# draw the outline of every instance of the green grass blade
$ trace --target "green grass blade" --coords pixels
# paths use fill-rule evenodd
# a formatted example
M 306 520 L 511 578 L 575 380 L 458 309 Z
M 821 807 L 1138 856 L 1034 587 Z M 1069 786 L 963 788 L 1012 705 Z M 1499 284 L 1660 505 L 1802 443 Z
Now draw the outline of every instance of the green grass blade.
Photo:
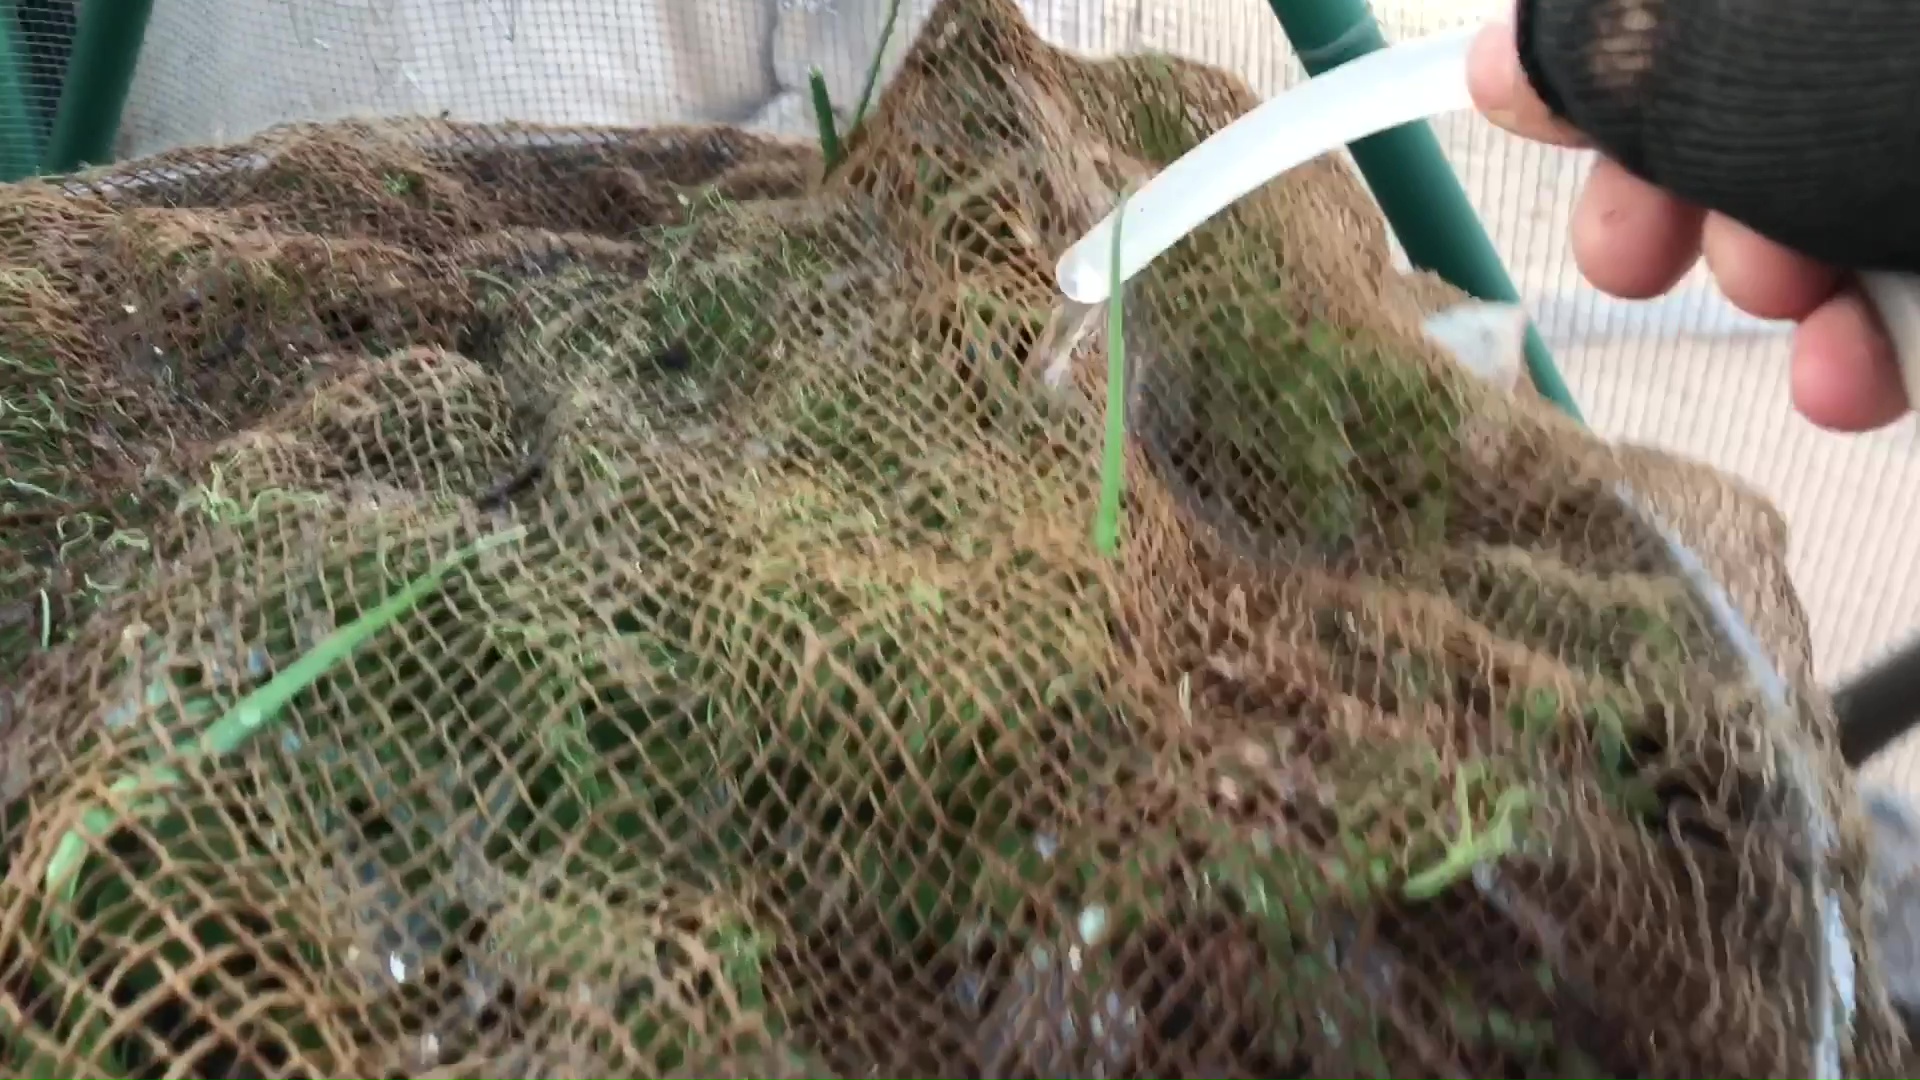
M 840 162 L 843 156 L 843 150 L 836 124 L 829 92 L 822 72 L 817 68 L 811 68 L 808 75 L 808 85 L 826 172 L 830 173 Z
M 524 526 L 486 537 L 452 554 L 373 609 L 326 636 L 292 664 L 238 702 L 210 725 L 203 737 L 185 742 L 180 749 L 189 756 L 219 756 L 234 752 L 261 728 L 273 723 L 291 700 L 435 589 L 453 568 L 490 550 L 521 539 L 525 534 Z M 119 816 L 109 807 L 95 806 L 82 813 L 80 825 L 61 836 L 42 878 L 49 895 L 64 890 L 69 903 L 73 900 L 89 837 L 103 837 L 115 827 Z M 113 783 L 110 792 L 149 794 L 135 803 L 135 813 L 143 817 L 163 804 L 156 793 L 181 785 L 183 778 L 177 768 L 154 766 Z
M 1108 302 L 1108 360 L 1104 450 L 1101 471 L 1101 492 L 1094 530 L 1094 541 L 1097 552 L 1107 556 L 1117 555 L 1124 480 L 1126 377 L 1121 262 L 1121 236 L 1127 197 L 1123 194 L 1114 213 L 1114 226 L 1110 258 L 1110 294 Z
M 876 90 L 887 49 L 894 33 L 901 5 L 901 0 L 891 0 L 878 45 L 870 62 L 861 94 L 849 126 L 849 134 L 857 130 L 866 116 Z

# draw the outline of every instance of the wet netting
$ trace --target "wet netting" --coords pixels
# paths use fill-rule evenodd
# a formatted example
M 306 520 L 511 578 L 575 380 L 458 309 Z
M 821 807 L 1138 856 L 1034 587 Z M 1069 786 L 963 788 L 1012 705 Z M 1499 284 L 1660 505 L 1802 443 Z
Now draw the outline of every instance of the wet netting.
M 1145 177 L 1256 102 L 1235 76 L 1163 55 L 1083 60 L 1043 45 L 1008 0 L 944 0 L 831 169 L 817 146 L 710 128 L 564 130 L 436 122 L 312 124 L 0 193 L 0 1065 L 12 1076 L 924 1076 L 1910 1076 L 1864 913 L 1865 823 L 1837 754 L 1773 509 L 1705 466 L 1603 443 L 1532 396 L 1478 378 L 1423 329 L 1447 290 L 1395 271 L 1379 211 L 1333 157 L 1277 180 L 1173 249 L 1089 321 L 1059 307 L 1056 256 Z

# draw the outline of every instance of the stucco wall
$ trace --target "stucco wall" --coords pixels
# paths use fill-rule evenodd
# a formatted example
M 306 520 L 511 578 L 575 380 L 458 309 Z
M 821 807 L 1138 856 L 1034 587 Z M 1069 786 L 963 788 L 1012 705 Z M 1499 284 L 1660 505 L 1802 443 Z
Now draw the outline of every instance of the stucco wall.
M 184 143 L 237 138 L 289 117 L 322 118 L 364 112 L 450 114 L 466 119 L 644 124 L 676 120 L 746 120 L 758 114 L 802 132 L 807 114 L 793 102 L 810 66 L 820 66 L 837 103 L 852 104 L 881 36 L 888 0 L 159 0 L 123 132 L 123 150 L 134 155 Z M 1228 61 L 1271 88 L 1287 77 L 1289 50 L 1262 0 L 1204 0 L 1198 4 L 1136 0 L 1023 0 L 1035 25 L 1055 43 L 1089 51 L 1147 45 Z M 904 0 L 888 59 L 896 59 L 931 6 L 929 0 Z

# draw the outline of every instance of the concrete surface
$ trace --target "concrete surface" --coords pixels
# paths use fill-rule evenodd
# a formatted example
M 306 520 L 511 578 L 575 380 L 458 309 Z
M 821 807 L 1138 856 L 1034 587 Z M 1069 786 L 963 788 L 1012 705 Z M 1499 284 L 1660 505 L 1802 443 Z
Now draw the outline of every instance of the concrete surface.
M 841 106 L 852 106 L 881 33 L 888 0 L 198 0 L 160 0 L 126 122 L 124 151 L 141 154 L 183 143 L 239 138 L 279 120 L 371 113 L 449 113 L 455 117 L 560 122 L 739 121 L 805 135 L 811 124 L 802 90 L 809 67 L 820 67 Z M 1793 527 L 1792 562 L 1813 621 L 1820 672 L 1834 679 L 1920 627 L 1920 547 L 1910 530 L 1920 523 L 1920 438 L 1912 421 L 1868 438 L 1821 434 L 1787 409 L 1782 328 L 1738 316 L 1697 275 L 1664 302 L 1638 305 L 1609 302 L 1581 284 L 1567 254 L 1564 224 L 1587 157 L 1521 144 L 1468 117 L 1438 125 L 1444 142 L 1594 425 L 1608 434 L 1686 451 L 1745 477 L 1779 501 Z M 1300 75 L 1264 0 L 1023 0 L 1037 27 L 1058 44 L 1083 50 L 1164 49 L 1233 68 L 1270 94 Z M 1504 0 L 1382 0 L 1378 10 L 1392 37 L 1409 36 L 1491 15 Z M 907 0 L 892 59 L 929 7 L 929 0 Z

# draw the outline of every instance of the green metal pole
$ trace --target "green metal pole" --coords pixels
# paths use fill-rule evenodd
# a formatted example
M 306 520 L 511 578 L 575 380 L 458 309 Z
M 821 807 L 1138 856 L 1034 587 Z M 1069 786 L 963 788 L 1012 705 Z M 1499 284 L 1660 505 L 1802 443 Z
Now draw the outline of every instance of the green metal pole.
M 152 0 L 81 0 L 78 20 L 68 75 L 61 95 L 49 144 L 40 168 L 49 173 L 66 173 L 91 164 L 102 164 L 113 160 L 113 148 L 152 10 Z
M 26 65 L 27 53 L 23 46 L 14 3 L 4 1 L 0 6 L 0 182 L 11 182 L 34 175 L 40 154 L 40 130 L 35 123 L 30 104 Z
M 1417 267 L 1433 271 L 1467 293 L 1486 300 L 1518 302 L 1518 292 L 1428 123 L 1415 123 L 1377 134 L 1351 146 L 1353 156 L 1411 261 Z M 1268 0 L 1309 76 L 1316 76 L 1350 60 L 1385 47 L 1386 39 L 1365 0 Z M 1541 394 L 1576 419 L 1583 418 L 1543 339 L 1530 324 L 1525 344 L 1529 374 Z

